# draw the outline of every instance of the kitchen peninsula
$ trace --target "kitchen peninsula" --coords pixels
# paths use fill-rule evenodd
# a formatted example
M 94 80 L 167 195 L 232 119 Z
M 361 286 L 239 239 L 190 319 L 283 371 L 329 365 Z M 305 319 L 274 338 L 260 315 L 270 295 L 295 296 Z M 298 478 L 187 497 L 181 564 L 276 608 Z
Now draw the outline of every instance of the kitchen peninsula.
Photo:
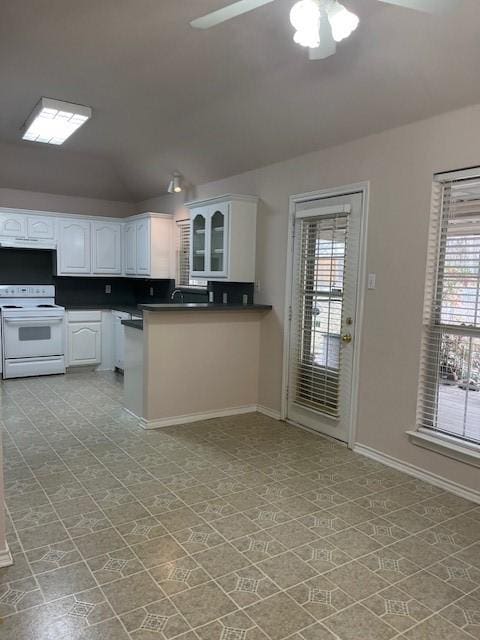
M 178 304 L 140 305 L 143 310 L 143 321 L 124 321 L 126 341 L 125 360 L 125 403 L 128 410 L 139 418 L 143 428 L 151 429 L 216 417 L 255 411 L 258 403 L 259 352 L 263 318 L 273 307 L 265 305 Z

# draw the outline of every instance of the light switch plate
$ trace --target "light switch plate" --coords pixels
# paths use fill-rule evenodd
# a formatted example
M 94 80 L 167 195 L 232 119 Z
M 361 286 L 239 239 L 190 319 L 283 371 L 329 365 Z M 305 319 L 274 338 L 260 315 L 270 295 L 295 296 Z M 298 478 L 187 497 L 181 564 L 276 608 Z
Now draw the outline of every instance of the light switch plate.
M 110 284 L 106 284 L 105 287 L 105 293 L 107 294 L 111 294 L 111 286 Z
M 376 288 L 376 273 L 369 273 L 368 276 L 368 289 L 371 290 L 375 290 Z

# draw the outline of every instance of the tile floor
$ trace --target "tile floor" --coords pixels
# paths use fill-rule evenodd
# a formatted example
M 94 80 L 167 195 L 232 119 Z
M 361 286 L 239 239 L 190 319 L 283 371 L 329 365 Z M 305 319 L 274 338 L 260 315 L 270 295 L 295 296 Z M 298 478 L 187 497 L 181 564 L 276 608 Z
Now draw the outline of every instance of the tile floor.
M 480 638 L 480 507 L 355 454 L 327 440 L 256 414 L 145 433 L 121 407 L 122 383 L 112 375 L 74 374 L 65 377 L 10 381 L 0 386 L 5 458 L 9 540 L 16 565 L 0 571 L 1 640 L 231 640 L 468 640 Z

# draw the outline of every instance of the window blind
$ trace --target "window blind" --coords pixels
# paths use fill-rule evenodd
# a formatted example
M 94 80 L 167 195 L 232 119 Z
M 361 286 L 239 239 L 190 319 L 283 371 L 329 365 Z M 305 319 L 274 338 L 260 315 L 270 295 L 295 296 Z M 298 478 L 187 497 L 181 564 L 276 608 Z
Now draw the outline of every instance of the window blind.
M 349 216 L 344 213 L 305 219 L 298 222 L 296 255 L 299 262 L 295 269 L 298 279 L 293 307 L 292 329 L 294 337 L 291 353 L 294 376 L 294 402 L 300 405 L 334 417 L 339 417 L 339 401 L 341 342 L 346 248 Z
M 206 281 L 192 279 L 190 276 L 190 243 L 191 239 L 190 230 L 190 224 L 188 220 L 177 222 L 179 238 L 178 239 L 177 264 L 177 286 L 186 288 L 190 287 L 201 288 L 206 288 Z
M 480 443 L 480 178 L 468 178 L 449 181 L 435 185 L 430 239 L 429 244 L 423 338 L 417 418 L 418 426 L 476 443 Z

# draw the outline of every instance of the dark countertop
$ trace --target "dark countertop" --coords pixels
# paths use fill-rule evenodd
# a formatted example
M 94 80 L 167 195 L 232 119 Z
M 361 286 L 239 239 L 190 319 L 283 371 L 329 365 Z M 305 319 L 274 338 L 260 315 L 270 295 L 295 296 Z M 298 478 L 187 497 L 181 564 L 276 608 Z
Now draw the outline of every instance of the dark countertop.
M 93 310 L 118 311 L 132 314 L 143 315 L 143 310 L 138 307 L 134 306 L 109 304 L 92 304 L 90 305 L 66 305 L 65 307 L 66 311 L 84 311 Z
M 123 320 L 122 319 L 121 324 L 135 329 L 143 331 L 143 320 Z
M 138 307 L 144 311 L 157 312 L 200 311 L 263 311 L 273 310 L 271 305 L 253 304 L 246 305 L 240 304 L 228 304 L 206 303 L 186 303 L 182 304 L 142 304 Z

